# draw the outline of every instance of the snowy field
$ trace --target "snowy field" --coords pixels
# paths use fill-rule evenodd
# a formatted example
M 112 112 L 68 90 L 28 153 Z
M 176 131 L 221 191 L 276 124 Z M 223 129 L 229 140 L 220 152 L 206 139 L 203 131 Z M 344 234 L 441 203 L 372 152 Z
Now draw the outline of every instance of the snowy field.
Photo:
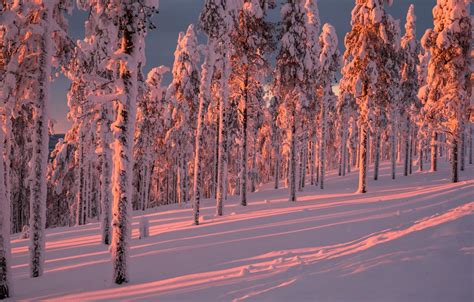
M 462 182 L 455 184 L 449 182 L 449 166 L 442 158 L 439 173 L 417 173 L 408 177 L 399 176 L 394 182 L 389 177 L 389 166 L 384 163 L 380 182 L 369 181 L 369 194 L 353 194 L 357 186 L 357 173 L 342 178 L 329 172 L 324 192 L 312 186 L 298 195 L 298 203 L 288 203 L 286 189 L 274 190 L 265 187 L 249 196 L 249 207 L 241 208 L 234 199 L 226 204 L 224 218 L 214 218 L 214 201 L 204 201 L 202 226 L 193 226 L 191 208 L 165 207 L 145 213 L 150 221 L 150 238 L 138 240 L 138 222 L 143 214 L 135 212 L 131 256 L 131 283 L 120 287 L 112 285 L 112 268 L 108 248 L 100 243 L 99 225 L 94 223 L 79 227 L 48 230 L 45 275 L 34 280 L 28 277 L 28 240 L 12 237 L 13 270 L 16 300 L 142 300 L 165 301 L 429 301 L 474 301 L 474 168 L 470 166 L 461 174 Z

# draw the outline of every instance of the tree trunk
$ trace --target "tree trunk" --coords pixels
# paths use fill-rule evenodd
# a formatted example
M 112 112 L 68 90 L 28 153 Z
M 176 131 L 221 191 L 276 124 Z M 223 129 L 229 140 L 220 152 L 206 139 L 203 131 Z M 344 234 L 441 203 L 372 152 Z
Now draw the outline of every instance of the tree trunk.
M 326 109 L 327 111 L 326 105 L 326 101 L 323 100 L 323 102 L 321 108 L 321 126 L 320 147 L 319 159 L 320 177 L 320 188 L 324 190 L 325 180 L 325 167 L 326 161 L 325 157 L 326 153 L 326 114 L 327 116 Z
M 461 139 L 460 154 L 460 171 L 464 171 L 465 169 L 465 151 L 466 147 L 465 138 L 465 130 L 463 126 L 462 129 Z
M 115 147 L 113 171 L 113 190 L 112 247 L 113 279 L 116 284 L 128 283 L 129 279 L 128 269 L 129 255 L 129 243 L 131 235 L 131 209 L 132 193 L 131 189 L 133 184 L 133 150 L 136 116 L 136 106 L 138 87 L 137 83 L 138 69 L 138 59 L 137 46 L 135 42 L 141 39 L 140 34 L 130 25 L 124 28 L 122 34 L 122 40 L 121 51 L 132 58 L 127 64 L 120 62 L 120 80 L 122 81 L 124 93 L 124 100 L 118 103 L 117 118 L 113 125 L 115 136 Z M 134 24 L 135 22 L 133 14 L 131 10 L 125 10 L 123 16 L 128 24 Z
M 453 183 L 457 183 L 459 181 L 458 164 L 458 159 L 459 161 L 458 154 L 458 138 L 453 138 L 452 147 L 452 165 L 451 178 Z
M 359 163 L 360 167 L 359 172 L 359 180 L 358 193 L 366 193 L 367 191 L 367 149 L 368 139 L 367 130 L 366 126 L 361 126 L 360 129 L 360 138 L 359 151 L 360 156 Z
M 52 3 L 44 5 L 43 22 L 48 25 L 44 27 L 43 36 L 40 43 L 41 53 L 39 57 L 39 92 L 34 117 L 33 154 L 31 161 L 30 204 L 30 245 L 29 249 L 30 253 L 30 273 L 32 278 L 40 277 L 43 273 L 45 242 L 46 205 L 47 191 L 46 176 L 48 156 L 48 143 L 49 139 L 48 130 L 49 123 L 48 116 L 48 112 L 50 92 L 50 85 L 52 54 L 53 50 L 50 26 L 52 22 Z
M 101 195 L 100 193 L 102 213 L 101 211 L 102 220 L 101 218 L 102 230 L 102 242 L 108 246 L 111 242 L 111 204 L 112 196 L 111 177 L 112 173 L 111 170 L 113 165 L 110 147 L 107 137 L 110 130 L 110 123 L 106 118 L 108 114 L 105 110 L 108 110 L 104 107 L 102 114 L 102 118 L 100 128 L 101 138 L 100 136 L 100 141 L 102 152 L 101 156 L 102 158 L 102 165 L 100 178 L 101 184 Z
M 6 187 L 5 182 L 9 182 L 8 178 L 5 180 L 6 163 L 4 155 L 4 143 L 5 141 L 3 129 L 0 128 L 0 204 L 0 300 L 10 297 L 11 280 L 10 265 L 10 199 Z
M 390 135 L 391 141 L 391 169 L 392 179 L 395 179 L 396 177 L 396 170 L 397 150 L 396 131 L 396 124 L 394 120 L 392 118 L 392 127 Z
M 242 100 L 243 101 L 242 124 L 242 139 L 241 162 L 240 181 L 241 189 L 240 196 L 242 206 L 247 206 L 247 170 L 248 152 L 247 147 L 248 143 L 247 141 L 248 119 L 248 97 L 249 99 L 248 92 L 249 76 L 247 71 L 245 76 L 244 87 L 244 96 Z
M 379 172 L 380 154 L 380 133 L 377 129 L 376 132 L 374 136 L 374 153 L 375 151 L 374 158 L 374 180 L 378 180 L 379 176 Z
M 313 135 L 310 144 L 311 144 L 311 148 L 310 167 L 310 183 L 312 187 L 315 183 L 315 163 L 316 153 L 315 155 L 316 147 L 315 149 L 316 142 L 315 135 Z
M 418 158 L 419 170 L 421 173 L 424 169 L 423 162 L 424 158 L 424 147 L 423 140 L 420 140 L 419 145 Z
M 226 140 L 224 136 L 225 136 L 225 114 L 227 100 L 222 98 L 219 101 L 219 123 L 218 130 L 218 162 L 217 160 L 218 167 L 217 172 L 217 176 L 216 209 L 216 216 L 222 216 L 223 214 L 224 188 L 226 179 L 223 177 L 225 176 L 224 169 L 226 158 L 227 153 L 225 149 Z
M 404 176 L 408 176 L 409 170 L 409 161 L 410 143 L 410 124 L 408 120 L 407 122 L 407 128 L 405 136 L 405 140 L 404 161 Z
M 295 109 L 291 109 L 293 110 L 292 115 L 290 137 L 290 160 L 289 167 L 290 171 L 289 176 L 289 202 L 296 202 L 296 146 L 296 116 Z
M 437 133 L 433 131 L 431 141 L 431 172 L 433 172 L 437 171 L 437 164 L 438 150 L 437 143 L 438 137 Z

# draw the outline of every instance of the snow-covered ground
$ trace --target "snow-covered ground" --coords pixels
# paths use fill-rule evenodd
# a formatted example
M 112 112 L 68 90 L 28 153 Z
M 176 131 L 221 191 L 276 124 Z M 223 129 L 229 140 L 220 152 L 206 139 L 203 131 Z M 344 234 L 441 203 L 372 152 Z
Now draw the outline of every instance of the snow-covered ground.
M 397 180 L 389 180 L 389 165 L 383 164 L 381 179 L 377 182 L 369 181 L 369 194 L 354 194 L 357 184 L 357 176 L 354 172 L 343 178 L 330 173 L 327 179 L 327 187 L 324 191 L 308 186 L 295 203 L 287 202 L 287 189 L 274 190 L 264 187 L 259 192 L 249 195 L 249 207 L 243 208 L 233 199 L 225 205 L 225 217 L 214 218 L 214 202 L 204 201 L 202 226 L 191 225 L 192 215 L 190 208 L 164 207 L 145 213 L 150 221 L 150 238 L 138 240 L 138 222 L 143 214 L 135 213 L 130 267 L 132 283 L 119 287 L 111 285 L 112 268 L 107 247 L 99 243 L 100 237 L 99 225 L 95 223 L 80 227 L 48 230 L 45 274 L 39 279 L 28 278 L 28 240 L 12 238 L 15 300 L 148 300 L 171 301 L 423 301 L 474 301 L 474 168 L 470 166 L 461 174 L 462 180 L 459 184 L 449 184 L 448 165 L 442 160 L 439 173 L 417 173 L 408 177 L 398 176 Z

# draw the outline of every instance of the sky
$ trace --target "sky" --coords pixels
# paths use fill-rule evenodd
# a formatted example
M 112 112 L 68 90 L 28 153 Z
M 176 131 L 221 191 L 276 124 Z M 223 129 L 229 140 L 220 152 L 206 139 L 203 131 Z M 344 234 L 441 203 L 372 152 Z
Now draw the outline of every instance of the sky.
M 153 19 L 157 29 L 149 32 L 146 38 L 146 64 L 144 69 L 145 75 L 152 67 L 164 65 L 172 68 L 173 56 L 179 32 L 186 30 L 189 24 L 196 24 L 205 0 L 160 0 L 159 14 Z M 351 11 L 354 5 L 355 0 L 318 0 L 321 24 L 330 23 L 335 27 L 339 38 L 339 44 L 342 51 L 344 36 L 350 29 Z M 417 34 L 420 39 L 426 29 L 432 27 L 432 10 L 437 0 L 394 0 L 394 5 L 386 10 L 397 19 L 401 19 L 402 34 L 403 36 L 406 13 L 410 4 L 414 4 L 417 17 Z M 68 109 L 66 96 L 70 83 L 65 77 L 61 76 L 52 83 L 52 103 L 50 107 L 50 114 L 55 123 L 55 133 L 65 133 L 71 125 L 67 118 Z M 74 40 L 84 38 L 84 24 L 87 14 L 76 8 L 69 18 L 69 31 Z M 268 15 L 272 21 L 279 21 L 279 6 Z M 206 43 L 205 38 L 200 33 L 199 42 Z M 171 80 L 168 73 L 164 84 L 168 84 Z M 278 4 L 283 1 L 277 0 Z

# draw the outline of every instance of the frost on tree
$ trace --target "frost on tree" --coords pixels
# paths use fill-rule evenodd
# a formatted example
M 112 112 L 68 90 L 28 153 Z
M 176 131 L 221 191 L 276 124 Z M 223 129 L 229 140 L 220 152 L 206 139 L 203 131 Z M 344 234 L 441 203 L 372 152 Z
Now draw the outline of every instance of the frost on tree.
M 54 63 L 62 63 L 68 52 L 65 35 L 67 24 L 62 13 L 70 10 L 72 3 L 60 0 L 58 1 L 39 1 L 25 5 L 23 13 L 28 16 L 38 16 L 38 18 L 29 18 L 25 24 L 22 33 L 30 38 L 23 40 L 21 47 L 27 52 L 34 48 L 36 52 L 32 55 L 37 55 L 37 63 L 27 66 L 33 69 L 23 70 L 34 76 L 28 92 L 31 99 L 36 100 L 33 104 L 32 115 L 34 133 L 32 137 L 33 154 L 30 166 L 30 260 L 30 273 L 32 277 L 39 277 L 43 274 L 44 252 L 45 245 L 44 238 L 44 232 L 46 221 L 46 201 L 47 193 L 46 176 L 48 156 L 49 126 L 49 119 L 48 112 L 50 93 L 50 79 L 52 75 L 53 57 L 55 58 Z M 21 63 L 25 65 L 34 63 L 30 61 Z M 20 57 L 21 60 L 28 57 Z
M 404 146 L 404 174 L 406 177 L 409 173 L 411 152 L 410 149 L 410 145 L 413 144 L 413 130 L 416 120 L 416 113 L 419 107 L 418 97 L 417 96 L 419 87 L 418 84 L 418 72 L 417 67 L 419 64 L 420 45 L 416 38 L 416 18 L 414 10 L 414 5 L 411 5 L 408 12 L 406 21 L 405 30 L 406 32 L 401 41 L 401 45 L 404 53 L 404 58 L 402 68 L 402 86 L 403 96 L 400 105 L 400 112 L 401 122 L 403 126 L 404 133 L 402 135 L 405 141 Z
M 121 284 L 129 281 L 128 269 L 129 249 L 129 242 L 131 235 L 131 215 L 133 164 L 133 147 L 136 119 L 136 108 L 138 92 L 138 86 L 139 62 L 144 62 L 144 40 L 148 23 L 148 17 L 154 13 L 158 5 L 157 1 L 147 1 L 141 2 L 116 0 L 110 2 L 107 8 L 109 16 L 114 22 L 117 36 L 113 37 L 112 47 L 118 46 L 108 65 L 111 70 L 117 70 L 118 74 L 115 80 L 117 89 L 113 95 L 117 100 L 117 118 L 111 125 L 114 137 L 113 148 L 114 152 L 113 159 L 112 186 L 113 190 L 112 225 L 112 247 L 113 279 L 116 284 Z
M 271 24 L 266 20 L 267 10 L 275 7 L 274 1 L 264 0 L 244 0 L 242 6 L 235 12 L 236 24 L 235 29 L 231 33 L 231 39 L 233 48 L 233 52 L 231 57 L 232 65 L 231 87 L 232 91 L 231 96 L 239 99 L 239 106 L 241 130 L 241 148 L 240 159 L 241 165 L 240 174 L 240 201 L 241 205 L 246 206 L 247 204 L 249 148 L 249 140 L 253 137 L 254 143 L 257 138 L 258 127 L 256 123 L 260 108 L 262 108 L 263 96 L 259 91 L 264 83 L 264 77 L 269 68 L 268 57 L 269 53 L 273 50 L 273 37 Z M 253 164 L 256 152 L 254 144 L 252 159 Z M 252 185 L 255 181 L 254 172 L 252 172 Z M 253 135 L 249 130 L 253 128 Z M 219 131 L 224 131 L 222 126 Z M 226 150 L 222 150 L 222 155 Z
M 393 58 L 396 54 L 397 34 L 395 21 L 389 15 L 385 13 L 383 0 L 363 0 L 357 2 L 352 12 L 351 31 L 346 35 L 345 40 L 346 51 L 344 57 L 347 62 L 342 72 L 346 77 L 347 83 L 351 93 L 354 97 L 358 106 L 359 114 L 357 124 L 360 135 L 358 151 L 359 155 L 359 179 L 358 192 L 367 193 L 368 148 L 370 128 L 374 129 L 376 122 L 381 122 L 386 118 L 387 110 L 394 107 L 389 101 L 397 101 L 389 97 L 396 95 L 396 82 L 394 83 L 392 76 L 396 71 L 395 65 L 398 60 Z M 384 69 L 389 59 L 393 59 L 391 68 Z
M 176 49 L 174 55 L 175 56 L 172 73 L 173 73 L 173 80 L 168 89 L 166 99 L 171 101 L 173 109 L 173 124 L 167 135 L 167 140 L 171 147 L 179 150 L 175 156 L 176 167 L 178 171 L 178 201 L 180 204 L 188 202 L 189 196 L 189 170 L 188 166 L 192 159 L 194 147 L 193 142 L 193 134 L 196 130 L 196 121 L 198 106 L 199 85 L 200 77 L 199 67 L 200 53 L 198 48 L 197 39 L 193 25 L 189 25 L 186 33 L 180 33 Z
M 326 160 L 325 160 L 327 136 L 327 121 L 328 111 L 330 103 L 333 98 L 332 85 L 336 80 L 335 75 L 340 65 L 340 53 L 338 49 L 338 39 L 334 27 L 329 24 L 324 24 L 319 43 L 320 43 L 321 50 L 319 62 L 320 66 L 320 76 L 321 102 L 320 117 L 321 129 L 319 150 L 320 152 L 319 158 L 320 180 L 320 188 L 324 190 L 324 184 Z
M 287 132 L 287 142 L 289 146 L 289 167 L 288 171 L 289 193 L 289 201 L 296 202 L 296 171 L 297 141 L 301 126 L 298 119 L 303 107 L 307 106 L 307 96 L 305 92 L 307 87 L 308 80 L 307 65 L 307 60 L 305 60 L 307 53 L 306 45 L 307 41 L 306 20 L 305 16 L 306 12 L 303 1 L 288 1 L 281 6 L 281 31 L 279 35 L 281 42 L 280 50 L 277 56 L 277 63 L 275 75 L 275 82 L 278 92 L 278 96 L 282 98 L 282 103 L 280 110 L 282 119 Z
M 470 2 L 463 0 L 438 0 L 433 10 L 434 28 L 425 35 L 424 40 L 431 54 L 431 58 L 428 66 L 427 83 L 422 89 L 421 97 L 426 96 L 426 102 L 423 109 L 423 114 L 433 128 L 435 133 L 443 133 L 447 135 L 448 143 L 451 149 L 451 160 L 452 166 L 451 178 L 452 182 L 459 182 L 459 156 L 458 151 L 467 120 L 467 108 L 469 104 L 470 47 L 472 39 L 472 25 L 470 15 Z

